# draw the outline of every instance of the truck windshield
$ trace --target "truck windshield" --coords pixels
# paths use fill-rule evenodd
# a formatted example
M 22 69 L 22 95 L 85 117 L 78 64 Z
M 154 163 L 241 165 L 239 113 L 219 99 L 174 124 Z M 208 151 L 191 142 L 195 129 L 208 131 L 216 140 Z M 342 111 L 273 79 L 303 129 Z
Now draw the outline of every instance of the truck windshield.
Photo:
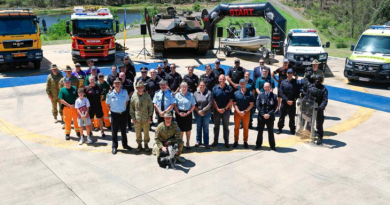
M 92 36 L 90 35 L 97 36 L 109 36 L 114 35 L 113 26 L 113 20 L 74 20 L 73 23 L 73 34 L 81 36 L 85 35 Z
M 300 47 L 298 46 L 305 47 L 320 47 L 321 45 L 320 41 L 318 37 L 319 36 L 292 36 L 290 41 L 290 45 Z
M 390 36 L 379 36 L 363 35 L 360 39 L 356 47 L 355 51 L 358 52 L 366 52 L 377 53 L 390 54 Z
M 27 34 L 33 34 L 37 33 L 37 25 L 32 18 L 17 18 L 13 19 L 11 18 L 1 18 L 0 21 L 0 35 L 8 35 Z

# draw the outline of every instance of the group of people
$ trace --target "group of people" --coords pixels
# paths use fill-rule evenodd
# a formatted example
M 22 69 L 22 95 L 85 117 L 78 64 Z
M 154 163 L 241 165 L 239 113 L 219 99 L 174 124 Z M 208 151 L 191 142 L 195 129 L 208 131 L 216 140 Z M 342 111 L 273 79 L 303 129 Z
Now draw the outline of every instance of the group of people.
M 183 148 L 191 149 L 190 140 L 193 121 L 194 116 L 196 123 L 196 148 L 204 144 L 205 150 L 218 145 L 221 121 L 224 141 L 226 148 L 230 148 L 229 139 L 229 125 L 231 112 L 234 108 L 234 138 L 233 149 L 239 145 L 239 130 L 243 128 L 243 148 L 248 148 L 249 129 L 258 129 L 256 149 L 261 149 L 264 129 L 267 124 L 270 148 L 276 150 L 273 128 L 276 114 L 280 112 L 277 135 L 281 133 L 284 126 L 284 120 L 287 114 L 290 119 L 289 125 L 291 134 L 295 134 L 295 124 L 296 102 L 299 97 L 304 95 L 312 86 L 316 86 L 321 92 L 321 97 L 316 98 L 319 105 L 317 118 L 317 127 L 319 138 L 323 137 L 323 111 L 327 104 L 327 90 L 322 84 L 324 78 L 319 69 L 317 61 L 313 61 L 313 66 L 305 70 L 305 79 L 299 80 L 293 69 L 289 67 L 289 63 L 287 59 L 283 61 L 283 66 L 271 73 L 271 69 L 265 66 L 264 59 L 260 59 L 259 66 L 253 69 L 253 79 L 250 72 L 240 66 L 240 60 L 236 59 L 233 66 L 226 72 L 220 66 L 220 61 L 216 60 L 214 66 L 208 64 L 205 68 L 205 73 L 198 77 L 194 72 L 194 67 L 187 67 L 188 73 L 182 77 L 176 70 L 176 65 L 165 60 L 156 69 L 140 68 L 141 75 L 137 79 L 135 68 L 127 55 L 123 65 L 119 66 L 119 73 L 116 65 L 112 66 L 110 75 L 106 78 L 94 64 L 91 60 L 87 61 L 89 68 L 82 72 L 80 64 L 76 63 L 74 72 L 68 65 L 65 70 L 66 76 L 62 75 L 55 64 L 51 66 L 52 73 L 47 78 L 47 94 L 52 103 L 52 111 L 55 122 L 60 122 L 57 117 L 59 112 L 64 123 L 66 141 L 70 139 L 71 126 L 72 120 L 81 146 L 85 142 L 83 131 L 85 127 L 87 135 L 86 143 L 93 143 L 92 134 L 93 127 L 101 132 L 101 138 L 105 137 L 103 125 L 112 131 L 112 153 L 116 155 L 118 147 L 118 131 L 121 131 L 123 149 L 132 149 L 127 143 L 127 129 L 132 130 L 132 122 L 136 133 L 137 151 L 150 151 L 148 144 L 150 140 L 149 131 L 152 125 L 156 125 L 153 153 L 158 155 L 162 151 L 166 151 L 166 143 L 172 141 L 179 143 L 179 153 L 176 160 L 184 162 L 179 156 Z M 211 120 L 214 124 L 214 134 L 213 143 L 209 143 L 209 124 Z M 253 115 L 258 110 L 258 126 L 253 126 Z M 278 94 L 272 93 L 277 83 Z M 153 123 L 154 114 L 158 124 Z M 186 145 L 183 139 L 186 134 Z

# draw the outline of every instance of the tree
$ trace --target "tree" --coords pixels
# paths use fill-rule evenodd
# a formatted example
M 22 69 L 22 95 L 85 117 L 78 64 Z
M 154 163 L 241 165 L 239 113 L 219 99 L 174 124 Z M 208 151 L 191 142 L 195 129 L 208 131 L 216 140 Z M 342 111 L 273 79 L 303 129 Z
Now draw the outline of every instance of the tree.
M 379 5 L 378 7 L 372 16 L 370 25 L 376 24 L 377 25 L 381 25 L 386 24 L 389 20 L 390 22 L 390 11 L 389 13 L 390 7 L 390 0 L 383 0 Z

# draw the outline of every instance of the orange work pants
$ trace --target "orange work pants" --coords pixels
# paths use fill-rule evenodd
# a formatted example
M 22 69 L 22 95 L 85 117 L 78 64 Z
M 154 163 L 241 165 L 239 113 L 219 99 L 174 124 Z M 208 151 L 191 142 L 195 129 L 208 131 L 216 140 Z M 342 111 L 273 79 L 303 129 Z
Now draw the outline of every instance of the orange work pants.
M 74 128 L 76 132 L 77 133 L 81 132 L 80 131 L 77 120 L 77 110 L 74 108 L 64 107 L 63 112 L 63 116 L 65 124 L 65 134 L 69 134 L 71 133 L 71 129 L 72 119 L 73 119 Z
M 250 116 L 250 112 L 246 112 L 244 116 L 240 116 L 236 110 L 234 113 L 234 140 L 237 141 L 239 140 L 239 132 L 241 121 L 242 121 L 243 126 L 244 142 L 246 142 L 248 141 L 249 129 L 248 131 Z
M 105 102 L 106 101 L 101 101 L 101 103 L 103 114 L 103 118 L 104 126 L 106 127 L 110 127 L 111 125 L 109 118 L 109 111 Z M 94 127 L 96 128 L 100 127 L 98 125 L 98 121 L 95 115 L 94 122 Z

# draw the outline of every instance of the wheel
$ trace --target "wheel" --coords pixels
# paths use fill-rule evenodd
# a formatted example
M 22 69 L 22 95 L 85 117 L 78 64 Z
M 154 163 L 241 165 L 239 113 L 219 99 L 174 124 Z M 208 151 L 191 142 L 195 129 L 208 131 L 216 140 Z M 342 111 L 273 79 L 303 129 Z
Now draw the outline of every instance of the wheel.
M 353 79 L 349 78 L 347 78 L 349 82 L 349 83 L 353 84 L 351 83 L 357 82 Z
M 327 65 L 326 63 L 325 63 L 321 65 L 321 70 L 325 73 Z
M 34 61 L 33 63 L 34 65 L 34 69 L 39 70 L 41 66 L 41 61 Z

